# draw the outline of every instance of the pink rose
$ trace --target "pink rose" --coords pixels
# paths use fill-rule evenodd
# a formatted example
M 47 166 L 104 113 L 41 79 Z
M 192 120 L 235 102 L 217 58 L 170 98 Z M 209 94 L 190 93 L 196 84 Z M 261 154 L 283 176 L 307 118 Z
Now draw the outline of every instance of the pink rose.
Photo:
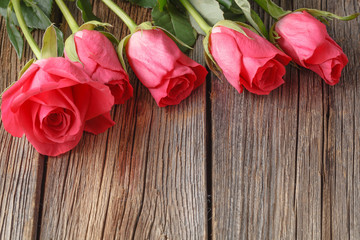
M 278 21 L 275 26 L 275 30 L 279 35 L 278 43 L 280 46 L 287 54 L 293 58 L 296 63 L 317 73 L 324 79 L 327 84 L 334 85 L 339 81 L 341 75 L 341 71 L 348 62 L 348 60 L 341 48 L 327 33 L 326 26 L 311 15 L 305 11 L 301 12 L 295 12 L 287 15 Z
M 214 59 L 231 85 L 241 94 L 244 86 L 250 92 L 261 95 L 269 94 L 273 90 L 277 88 L 284 83 L 283 77 L 285 73 L 285 66 L 290 62 L 291 58 L 279 50 L 264 38 L 244 27 L 240 26 L 245 32 L 247 36 L 235 30 L 222 26 L 217 26 L 212 29 L 209 40 L 209 50 Z
M 94 80 L 108 85 L 115 99 L 115 104 L 121 104 L 133 96 L 133 89 L 131 85 L 127 74 L 122 67 L 112 43 L 100 32 L 92 30 L 81 30 L 83 31 L 76 32 L 74 36 L 75 43 L 78 56 L 83 65 L 85 72 Z M 82 67 L 80 63 L 77 65 Z
M 83 130 L 97 134 L 102 132 L 115 124 L 111 119 L 110 112 L 114 99 L 108 87 L 100 83 L 92 81 L 88 75 L 80 68 L 63 58 L 50 58 L 37 61 L 31 65 L 21 78 L 10 88 L 3 94 L 1 107 L 2 113 L 2 119 L 4 127 L 12 136 L 21 137 L 24 133 L 30 142 L 40 154 L 55 156 L 70 150 L 76 146 L 82 136 Z
M 181 52 L 175 43 L 160 29 L 155 29 L 151 30 L 143 30 L 135 32 L 130 38 L 126 46 L 126 54 L 130 65 L 136 75 L 146 88 L 147 87 L 157 103 L 159 107 L 178 104 L 184 99 L 188 97 L 192 91 L 203 83 L 207 74 L 206 69 L 201 65 L 197 63 Z

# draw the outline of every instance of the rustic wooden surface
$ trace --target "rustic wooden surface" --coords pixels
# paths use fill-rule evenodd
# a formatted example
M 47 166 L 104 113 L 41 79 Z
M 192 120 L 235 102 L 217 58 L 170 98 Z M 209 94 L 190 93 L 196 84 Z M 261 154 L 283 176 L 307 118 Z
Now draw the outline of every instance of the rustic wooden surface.
M 338 85 L 330 87 L 311 71 L 287 67 L 286 84 L 267 96 L 258 96 L 245 92 L 240 95 L 226 82 L 222 82 L 210 73 L 206 83 L 178 106 L 158 108 L 146 88 L 142 86 L 130 71 L 135 96 L 125 104 L 115 107 L 112 113 L 117 125 L 99 136 L 85 134 L 79 145 L 68 153 L 56 158 L 49 158 L 39 155 L 25 139 L 11 137 L 1 125 L 0 172 L 0 239 L 325 239 L 360 239 L 360 133 L 359 34 L 360 20 L 349 22 L 331 21 L 328 32 L 342 47 L 350 60 Z M 32 54 L 27 46 L 22 62 L 18 60 L 6 34 L 5 21 L 1 17 L 0 26 L 1 42 L 0 53 L 1 75 L 0 91 L 16 79 L 17 73 Z M 359 2 L 346 0 L 295 0 L 289 1 L 281 0 L 282 6 L 289 9 L 304 7 L 324 9 L 342 15 L 359 12 Z M 113 33 L 118 37 L 124 37 L 128 31 L 118 18 L 99 1 L 94 1 L 94 13 L 114 26 Z M 150 11 L 119 1 L 119 5 L 139 23 L 150 19 Z M 200 38 L 190 56 L 204 65 Z M 63 21 L 58 12 L 52 17 L 57 25 Z M 267 25 L 272 24 L 268 16 L 260 11 Z M 41 42 L 41 32 L 35 32 L 35 38 Z M 63 30 L 69 34 L 68 26 L 62 25 Z

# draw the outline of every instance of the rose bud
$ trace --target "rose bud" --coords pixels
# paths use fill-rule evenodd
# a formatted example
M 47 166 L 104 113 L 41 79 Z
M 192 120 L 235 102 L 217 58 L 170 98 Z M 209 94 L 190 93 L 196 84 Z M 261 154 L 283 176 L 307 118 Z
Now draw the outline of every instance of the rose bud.
M 137 31 L 131 35 L 126 46 L 126 53 L 129 64 L 138 78 L 144 86 L 148 88 L 159 107 L 164 107 L 168 105 L 176 105 L 189 96 L 193 90 L 200 86 L 205 80 L 208 71 L 201 65 L 191 59 L 183 53 L 182 53 L 173 40 L 169 37 L 160 29 L 155 29 L 143 30 Z
M 86 73 L 94 80 L 108 85 L 115 99 L 115 104 L 121 104 L 133 96 L 133 89 L 131 85 L 127 74 L 122 67 L 115 50 L 110 40 L 101 33 L 94 30 L 82 30 L 74 33 L 74 40 L 78 57 L 81 62 Z M 77 65 L 82 67 L 80 63 L 76 63 Z M 67 55 L 65 51 L 65 56 L 67 59 Z
M 93 81 L 83 70 L 64 58 L 50 58 L 37 61 L 31 65 L 15 84 L 8 89 L 3 95 L 1 104 L 3 126 L 12 136 L 20 137 L 24 134 L 37 151 L 42 154 L 52 156 L 56 156 L 70 150 L 78 144 L 84 130 L 96 134 L 103 132 L 114 124 L 110 117 L 110 110 L 114 103 L 114 99 L 108 87 L 101 83 Z
M 338 83 L 341 75 L 341 71 L 348 62 L 348 60 L 341 48 L 327 33 L 326 26 L 311 15 L 305 11 L 301 12 L 294 12 L 285 16 L 278 21 L 275 26 L 275 30 L 279 37 L 277 41 L 279 45 L 287 54 L 293 58 L 296 63 L 315 72 L 323 78 L 327 84 L 334 85 Z
M 285 67 L 292 59 L 282 52 L 264 38 L 247 28 L 226 20 L 218 23 L 211 31 L 209 38 L 209 51 L 212 57 L 220 68 L 228 81 L 239 93 L 242 93 L 244 87 L 249 91 L 256 94 L 263 95 L 269 94 L 273 90 L 277 88 L 284 83 L 283 77 L 286 71 Z

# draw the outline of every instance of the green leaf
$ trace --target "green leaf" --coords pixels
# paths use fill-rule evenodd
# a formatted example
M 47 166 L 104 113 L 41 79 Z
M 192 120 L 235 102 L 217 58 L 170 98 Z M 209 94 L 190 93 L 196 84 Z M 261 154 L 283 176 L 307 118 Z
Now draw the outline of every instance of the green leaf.
M 233 0 L 217 0 L 219 3 L 228 9 L 230 9 L 233 5 Z
M 246 18 L 241 9 L 235 4 L 234 4 L 232 0 L 218 0 L 221 5 L 221 9 L 224 13 L 224 18 L 228 20 L 236 21 L 241 22 L 246 22 Z
M 194 7 L 204 18 L 209 25 L 212 26 L 218 22 L 225 19 L 224 18 L 223 11 L 221 10 L 220 5 L 216 0 L 189 0 L 189 1 Z M 199 34 L 205 35 L 205 34 L 201 29 L 194 19 L 190 15 L 190 19 L 191 23 L 196 30 Z
M 30 59 L 24 66 L 20 71 L 19 74 L 18 79 L 22 78 L 21 77 L 26 71 L 36 60 L 33 58 L 34 59 Z
M 172 34 L 182 42 L 189 46 L 194 46 L 196 39 L 196 35 L 187 16 L 176 9 L 174 5 L 169 2 L 164 8 L 162 13 L 157 5 L 152 11 L 152 15 L 155 25 L 165 29 Z M 177 43 L 179 47 L 182 51 L 187 51 L 188 49 L 183 47 L 182 44 Z
M 65 42 L 65 51 L 67 56 L 71 61 L 76 62 L 82 62 L 79 59 L 77 52 L 74 38 L 74 34 L 73 34 L 69 36 Z
M 236 14 L 230 11 L 224 11 L 224 18 L 228 20 L 236 21 L 241 22 L 246 22 L 246 17 L 244 15 L 240 14 Z
M 39 8 L 49 17 L 50 17 L 52 9 L 53 1 L 54 0 L 31 0 L 36 3 Z
M 264 24 L 260 17 L 258 15 L 255 11 L 251 10 L 251 14 L 252 18 L 258 27 L 260 31 L 265 38 L 268 38 L 269 36 L 267 30 L 267 29 Z
M 51 12 L 53 1 L 51 0 L 23 0 L 20 4 L 22 13 L 24 17 L 26 23 L 29 28 L 41 29 L 44 30 L 51 25 L 51 21 L 49 19 Z M 6 17 L 6 6 L 11 0 L 0 0 L 0 14 Z M 14 12 L 11 12 L 9 17 L 16 26 L 19 26 Z
M 255 0 L 255 2 L 267 12 L 274 18 L 276 19 L 280 19 L 283 16 L 289 13 L 291 13 L 291 11 L 286 11 L 279 6 L 275 4 L 275 3 L 270 0 Z
M 166 6 L 167 1 L 165 0 L 158 0 L 158 3 L 160 11 L 163 11 L 165 4 Z
M 298 9 L 294 12 L 302 11 L 306 11 L 313 16 L 317 18 L 325 18 L 325 20 L 328 19 L 332 19 L 334 18 L 339 20 L 346 21 L 352 20 L 359 16 L 360 14 L 360 13 L 356 13 L 351 15 L 345 16 L 342 17 L 342 16 L 337 15 L 330 12 L 318 10 L 317 9 L 301 8 L 302 9 Z
M 63 32 L 55 26 L 54 27 L 56 32 L 57 42 L 57 56 L 62 57 L 63 55 L 64 49 L 64 45 Z
M 118 45 L 119 45 L 119 40 L 112 34 L 108 32 L 102 31 L 98 31 L 101 33 L 109 39 L 113 44 Z
M 78 8 L 82 13 L 82 19 L 86 22 L 93 20 L 100 21 L 101 23 L 101 21 L 98 17 L 93 14 L 92 10 L 92 6 L 89 0 L 77 0 L 76 3 L 76 4 Z
M 14 47 L 16 52 L 19 59 L 21 59 L 23 51 L 24 46 L 24 42 L 20 32 L 18 30 L 13 22 L 10 18 L 11 13 L 11 9 L 9 6 L 7 9 L 6 25 L 7 33 L 11 43 Z
M 262 31 L 258 25 L 259 22 L 260 26 L 266 29 L 262 21 L 257 15 L 254 11 L 252 14 L 252 12 L 250 4 L 247 0 L 235 0 L 236 4 L 240 7 L 249 23 L 260 33 L 262 33 Z M 256 22 L 253 18 L 253 16 L 256 17 Z M 255 16 L 254 14 L 255 13 Z M 266 34 L 267 36 L 267 33 Z
M 120 61 L 122 65 L 124 70 L 127 72 L 127 70 L 124 58 L 124 54 L 123 52 L 131 36 L 131 34 L 128 35 L 120 41 L 120 42 L 117 49 L 118 56 Z
M 43 37 L 43 45 L 41 51 L 41 58 L 44 59 L 52 57 L 57 57 L 57 38 L 56 31 L 53 25 L 50 25 L 46 30 Z
M 152 8 L 156 6 L 157 4 L 157 0 L 127 0 L 130 1 L 132 3 L 136 4 L 142 7 L 148 8 Z
M 32 0 L 24 0 L 24 2 L 21 2 L 21 10 L 24 17 L 26 23 L 28 27 L 33 28 L 45 30 L 47 27 L 51 25 L 51 20 L 50 22 L 49 18 L 37 4 L 37 3 Z
M 6 17 L 7 15 L 7 8 L 9 4 L 10 0 L 0 0 L 0 15 L 3 15 L 1 16 Z

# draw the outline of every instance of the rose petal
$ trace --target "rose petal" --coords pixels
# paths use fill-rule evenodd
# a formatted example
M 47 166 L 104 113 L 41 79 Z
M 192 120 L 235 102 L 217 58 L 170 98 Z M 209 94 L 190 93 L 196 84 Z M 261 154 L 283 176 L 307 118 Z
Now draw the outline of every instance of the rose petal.
M 133 89 L 129 81 L 128 75 L 123 71 L 121 73 L 120 71 L 116 72 L 115 71 L 99 67 L 98 67 L 92 76 L 93 79 L 97 79 L 98 81 L 103 83 L 110 87 L 111 93 L 114 96 L 115 100 L 115 104 L 122 104 L 127 100 L 133 96 Z M 107 80 L 105 81 L 102 80 Z
M 100 65 L 103 69 L 104 68 L 115 71 L 123 70 L 115 50 L 110 40 L 101 33 L 97 31 L 93 30 L 83 30 L 76 33 L 74 37 L 75 42 L 78 55 L 81 61 L 84 65 L 86 70 L 89 66 L 88 72 L 90 76 L 95 70 L 96 65 Z
M 163 76 L 165 76 L 175 68 L 175 65 L 182 54 L 174 42 L 162 31 L 158 29 L 152 30 L 144 30 L 136 32 L 130 38 L 126 47 L 126 53 L 129 63 L 136 75 L 147 88 L 154 88 L 162 84 Z
M 110 112 L 103 114 L 91 119 L 87 121 L 86 121 L 84 130 L 91 133 L 96 134 L 96 135 L 104 132 L 109 128 L 116 124 L 115 123 L 111 118 Z

